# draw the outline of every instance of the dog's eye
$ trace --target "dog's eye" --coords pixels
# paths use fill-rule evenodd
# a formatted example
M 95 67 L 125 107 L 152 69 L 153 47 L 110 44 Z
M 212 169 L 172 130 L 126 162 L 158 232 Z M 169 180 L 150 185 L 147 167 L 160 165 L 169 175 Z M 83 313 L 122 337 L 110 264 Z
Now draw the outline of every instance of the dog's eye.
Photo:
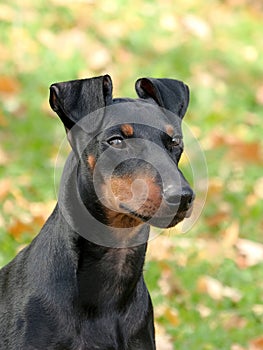
M 124 148 L 125 146 L 125 142 L 123 138 L 121 137 L 114 137 L 112 138 L 107 141 L 110 146 L 117 148 Z
M 175 147 L 180 146 L 182 149 L 182 138 L 177 136 L 176 136 L 172 138 L 170 144 L 171 147 Z

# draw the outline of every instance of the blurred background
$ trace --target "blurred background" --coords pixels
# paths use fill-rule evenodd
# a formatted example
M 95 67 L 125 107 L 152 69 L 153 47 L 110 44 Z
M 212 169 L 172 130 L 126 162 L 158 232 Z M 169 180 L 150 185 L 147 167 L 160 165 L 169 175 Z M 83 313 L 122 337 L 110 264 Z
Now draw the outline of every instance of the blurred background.
M 184 80 L 191 88 L 191 101 L 185 120 L 199 142 L 206 156 L 209 178 L 207 199 L 201 216 L 188 233 L 182 235 L 175 229 L 168 230 L 150 242 L 145 274 L 155 308 L 156 329 L 159 350 L 219 349 L 242 350 L 263 350 L 263 170 L 263 155 L 262 151 L 263 117 L 263 2 L 258 0 L 186 0 L 182 1 L 162 0 L 141 1 L 135 0 L 92 1 L 40 0 L 0 1 L 0 225 L 0 266 L 4 265 L 26 244 L 34 237 L 54 207 L 56 196 L 54 181 L 54 168 L 63 166 L 67 152 L 57 152 L 64 137 L 64 127 L 51 111 L 48 104 L 48 89 L 51 83 L 109 73 L 113 77 L 114 95 L 135 97 L 134 82 L 139 77 L 166 77 Z

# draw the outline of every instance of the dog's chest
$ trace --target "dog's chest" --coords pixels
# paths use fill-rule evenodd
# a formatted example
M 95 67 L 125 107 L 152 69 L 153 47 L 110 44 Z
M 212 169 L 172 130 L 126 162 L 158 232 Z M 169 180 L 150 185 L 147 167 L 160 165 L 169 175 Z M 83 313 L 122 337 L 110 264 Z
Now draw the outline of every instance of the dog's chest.
M 129 276 L 133 271 L 134 265 L 135 253 L 133 249 L 131 248 L 124 248 L 122 249 L 111 249 L 107 252 L 103 258 L 102 264 L 108 266 L 109 269 L 115 274 L 117 278 L 122 276 L 124 275 Z

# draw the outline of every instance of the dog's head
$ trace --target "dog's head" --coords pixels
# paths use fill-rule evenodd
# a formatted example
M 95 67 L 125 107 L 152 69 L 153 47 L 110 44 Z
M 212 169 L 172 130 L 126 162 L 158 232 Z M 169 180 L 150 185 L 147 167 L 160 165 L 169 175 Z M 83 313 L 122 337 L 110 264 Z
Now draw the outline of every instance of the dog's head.
M 76 156 L 80 159 L 81 169 L 79 173 L 81 190 L 85 204 L 96 216 L 109 225 L 115 227 L 131 227 L 146 222 L 158 227 L 171 227 L 190 215 L 195 195 L 177 165 L 183 151 L 181 124 L 189 102 L 189 89 L 183 82 L 172 79 L 156 79 L 144 78 L 137 80 L 135 87 L 139 99 L 121 98 L 112 99 L 112 85 L 110 77 L 106 75 L 101 77 L 53 84 L 50 88 L 50 104 L 54 111 L 58 114 L 65 126 L 70 143 Z

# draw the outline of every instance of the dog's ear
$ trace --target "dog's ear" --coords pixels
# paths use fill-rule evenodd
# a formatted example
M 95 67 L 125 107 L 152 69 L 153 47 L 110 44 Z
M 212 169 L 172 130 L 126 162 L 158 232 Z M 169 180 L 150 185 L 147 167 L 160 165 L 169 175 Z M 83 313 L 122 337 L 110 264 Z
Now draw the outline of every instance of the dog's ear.
M 136 81 L 135 88 L 137 93 L 140 98 L 146 99 L 151 98 L 160 106 L 176 114 L 182 119 L 186 112 L 189 102 L 189 90 L 188 86 L 181 81 L 173 79 L 161 79 L 145 78 L 141 78 Z
M 85 116 L 112 103 L 112 82 L 109 75 L 102 76 L 88 79 L 73 80 L 65 82 L 55 83 L 50 86 L 50 96 L 49 100 L 51 108 L 56 112 L 62 121 L 67 131 L 71 129 L 75 124 Z

